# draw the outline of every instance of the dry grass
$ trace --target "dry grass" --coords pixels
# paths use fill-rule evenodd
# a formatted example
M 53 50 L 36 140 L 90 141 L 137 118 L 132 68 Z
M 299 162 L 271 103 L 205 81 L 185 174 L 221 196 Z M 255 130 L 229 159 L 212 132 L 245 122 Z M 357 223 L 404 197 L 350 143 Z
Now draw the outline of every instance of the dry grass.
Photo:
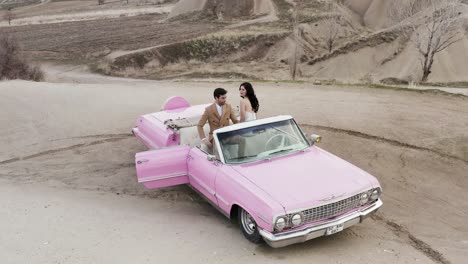
M 128 17 L 144 15 L 149 14 L 163 14 L 171 12 L 169 7 L 142 7 L 140 8 L 116 8 L 112 9 L 96 10 L 84 12 L 80 12 L 69 14 L 39 15 L 40 16 L 27 17 L 15 19 L 13 25 L 19 26 L 20 25 L 50 24 L 67 22 L 92 20 L 124 17 Z M 1 25 L 5 26 L 5 22 L 0 24 Z
M 24 56 L 22 52 L 19 44 L 14 38 L 7 36 L 2 36 L 0 39 L 0 79 L 5 79 L 9 80 L 16 79 L 20 79 L 38 81 L 42 81 L 44 78 L 44 74 L 38 66 L 33 66 L 28 63 Z
M 134 75 L 137 71 L 142 73 L 150 71 L 158 72 L 160 68 L 167 68 L 171 64 L 179 64 L 187 62 L 200 61 L 204 63 L 227 62 L 249 62 L 258 60 L 264 57 L 270 46 L 287 35 L 283 34 L 253 34 L 231 35 L 219 35 L 215 34 L 182 42 L 162 46 L 138 52 L 123 55 L 114 59 L 107 65 L 100 64 L 97 68 L 102 72 L 113 75 L 128 75 L 130 70 L 130 75 Z
M 293 7 L 291 4 L 284 0 L 273 0 L 274 3 L 277 8 L 278 16 L 281 22 L 288 22 L 288 23 L 292 21 L 292 15 L 291 10 Z
M 397 31 L 390 30 L 388 31 L 383 31 L 356 39 L 357 40 L 350 41 L 332 51 L 332 52 L 314 58 L 308 61 L 308 65 L 313 65 L 319 62 L 323 61 L 345 54 L 353 52 L 366 47 L 374 47 L 384 43 L 389 43 L 394 41 L 400 37 L 399 32 Z
M 0 8 L 8 9 L 9 8 L 16 8 L 24 6 L 32 5 L 33 4 L 37 4 L 41 2 L 41 0 L 11 0 L 9 1 L 0 1 L 1 3 Z

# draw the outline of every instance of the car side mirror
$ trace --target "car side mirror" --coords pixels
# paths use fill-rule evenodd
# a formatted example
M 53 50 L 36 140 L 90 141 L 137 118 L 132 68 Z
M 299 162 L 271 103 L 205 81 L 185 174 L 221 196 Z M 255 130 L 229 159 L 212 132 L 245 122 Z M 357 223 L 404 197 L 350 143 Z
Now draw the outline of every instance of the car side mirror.
M 313 144 L 318 143 L 321 141 L 321 136 L 316 134 L 312 134 L 310 138 L 311 142 L 311 145 L 315 145 Z
M 216 156 L 214 155 L 209 154 L 208 156 L 207 154 L 207 160 L 210 161 L 215 161 L 216 160 Z

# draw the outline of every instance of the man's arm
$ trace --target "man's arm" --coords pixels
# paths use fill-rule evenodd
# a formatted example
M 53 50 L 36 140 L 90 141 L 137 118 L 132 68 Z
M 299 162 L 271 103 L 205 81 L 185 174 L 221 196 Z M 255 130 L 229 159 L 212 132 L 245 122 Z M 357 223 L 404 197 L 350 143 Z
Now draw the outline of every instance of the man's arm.
M 198 132 L 200 139 L 204 139 L 206 136 L 205 137 L 204 127 L 205 125 L 208 120 L 208 109 L 206 108 L 197 126 Z
M 234 124 L 239 123 L 239 121 L 235 115 L 234 111 L 231 106 L 230 113 L 230 118 Z

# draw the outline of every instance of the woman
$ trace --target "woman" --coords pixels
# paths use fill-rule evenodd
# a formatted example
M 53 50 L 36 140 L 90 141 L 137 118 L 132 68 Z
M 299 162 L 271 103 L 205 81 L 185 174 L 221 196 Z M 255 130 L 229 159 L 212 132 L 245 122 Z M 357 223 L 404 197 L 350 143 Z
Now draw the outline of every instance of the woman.
M 254 91 L 254 90 L 251 84 L 247 82 L 245 82 L 240 85 L 239 90 L 241 98 L 242 98 L 240 104 L 240 122 L 244 122 L 254 120 L 256 119 L 256 113 L 258 112 L 259 108 L 259 103 Z

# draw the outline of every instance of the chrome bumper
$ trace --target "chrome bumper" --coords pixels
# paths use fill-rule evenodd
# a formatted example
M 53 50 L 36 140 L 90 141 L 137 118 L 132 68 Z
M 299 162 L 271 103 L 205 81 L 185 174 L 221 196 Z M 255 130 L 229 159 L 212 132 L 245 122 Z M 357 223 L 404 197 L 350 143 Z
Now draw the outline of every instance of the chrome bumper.
M 371 215 L 376 212 L 378 208 L 382 206 L 383 203 L 380 199 L 372 205 L 364 209 L 323 224 L 307 228 L 307 229 L 280 234 L 273 234 L 265 230 L 259 229 L 259 233 L 267 244 L 274 248 L 282 247 L 297 243 L 305 242 L 305 241 L 319 237 L 324 236 L 326 233 L 327 228 L 340 224 L 344 224 L 344 229 L 359 223 L 363 221 L 367 217 Z

